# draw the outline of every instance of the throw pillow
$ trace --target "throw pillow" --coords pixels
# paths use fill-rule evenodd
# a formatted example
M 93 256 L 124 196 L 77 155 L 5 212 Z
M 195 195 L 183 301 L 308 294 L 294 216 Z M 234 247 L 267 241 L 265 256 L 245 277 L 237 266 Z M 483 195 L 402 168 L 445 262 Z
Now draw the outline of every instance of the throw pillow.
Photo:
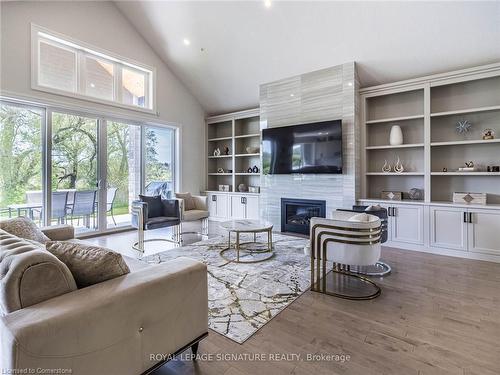
M 148 218 L 151 218 L 163 216 L 163 207 L 160 195 L 156 196 L 153 196 L 139 195 L 141 202 L 144 202 L 148 204 Z
M 46 243 L 46 249 L 66 265 L 72 273 L 78 287 L 82 288 L 108 280 L 127 274 L 131 271 L 120 254 L 109 249 L 97 246 L 92 246 L 76 242 L 50 241 Z
M 26 217 L 18 217 L 16 218 L 10 219 L 0 222 L 0 228 L 9 233 L 13 235 L 23 239 L 35 241 L 43 244 L 50 240 L 37 226 L 32 220 Z
M 178 198 L 183 199 L 184 203 L 184 210 L 187 211 L 196 209 L 195 203 L 193 198 L 191 195 L 191 193 L 187 192 L 189 193 L 176 193 L 176 198 Z
M 355 222 L 369 222 L 373 221 L 373 215 L 371 215 L 364 213 L 361 213 L 354 215 L 348 219 L 348 221 Z

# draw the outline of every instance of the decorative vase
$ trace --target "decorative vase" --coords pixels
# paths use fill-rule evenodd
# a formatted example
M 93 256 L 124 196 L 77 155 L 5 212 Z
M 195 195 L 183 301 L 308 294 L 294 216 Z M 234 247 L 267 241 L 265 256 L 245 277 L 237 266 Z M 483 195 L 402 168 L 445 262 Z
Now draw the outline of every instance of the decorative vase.
M 252 168 L 252 172 L 255 173 L 259 173 L 259 169 L 256 165 Z
M 242 183 L 240 185 L 239 183 L 238 190 L 241 192 L 246 192 L 248 190 L 246 185 Z
M 398 158 L 396 164 L 394 166 L 394 171 L 399 174 L 403 173 L 404 171 L 404 167 L 398 156 Z
M 390 145 L 402 145 L 403 143 L 403 136 L 401 127 L 398 125 L 393 125 L 390 132 Z

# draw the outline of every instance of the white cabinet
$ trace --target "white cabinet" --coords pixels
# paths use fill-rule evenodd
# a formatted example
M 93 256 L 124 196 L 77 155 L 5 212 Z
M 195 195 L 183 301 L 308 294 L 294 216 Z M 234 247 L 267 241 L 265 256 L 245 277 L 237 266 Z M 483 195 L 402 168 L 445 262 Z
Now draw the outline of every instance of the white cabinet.
M 389 220 L 390 232 L 390 240 L 395 243 L 402 243 L 423 245 L 424 241 L 424 232 L 423 207 L 418 205 L 393 205 L 391 207 Z
M 500 242 L 498 238 L 500 231 L 500 210 L 474 209 L 468 209 L 468 250 L 471 252 L 495 255 L 500 255 Z
M 211 219 L 259 219 L 259 195 L 223 193 L 208 193 L 208 205 Z
M 228 215 L 228 194 L 219 193 L 221 194 L 215 193 L 210 193 L 208 197 L 208 202 L 210 217 L 215 218 L 226 218 Z
M 242 218 L 249 219 L 259 219 L 259 200 L 258 196 L 242 195 L 230 195 L 230 215 L 232 219 L 238 219 Z
M 468 224 L 467 226 L 468 214 L 467 209 L 443 206 L 431 206 L 429 211 L 430 215 L 430 247 L 439 248 L 451 249 L 463 251 L 467 251 L 468 243 L 467 245 Z
M 500 210 L 494 210 L 467 208 L 439 207 L 430 207 L 430 213 L 431 239 L 430 246 L 492 255 L 500 255 L 500 242 L 497 235 L 500 231 Z
M 387 209 L 388 213 L 388 242 L 390 245 L 405 244 L 409 244 L 424 245 L 424 208 L 420 205 L 414 205 L 396 204 L 385 202 L 379 202 L 378 204 L 382 207 Z
M 231 195 L 230 198 L 230 215 L 231 219 L 237 219 L 246 218 L 246 212 L 245 197 L 240 195 Z
M 249 219 L 259 219 L 260 215 L 259 206 L 259 197 L 257 196 L 247 196 L 246 199 L 246 218 Z

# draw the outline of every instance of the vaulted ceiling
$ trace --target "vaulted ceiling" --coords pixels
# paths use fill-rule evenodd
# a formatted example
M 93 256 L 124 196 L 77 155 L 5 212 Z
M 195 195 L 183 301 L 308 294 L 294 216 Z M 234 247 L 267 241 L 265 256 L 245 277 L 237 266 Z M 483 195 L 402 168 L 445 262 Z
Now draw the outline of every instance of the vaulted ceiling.
M 258 106 L 259 84 L 351 61 L 357 61 L 362 87 L 500 61 L 500 1 L 480 2 L 292 2 L 272 1 L 266 5 L 264 1 L 242 2 L 238 1 L 230 2 L 207 1 L 197 2 L 128 1 L 116 2 L 117 6 L 174 73 L 180 78 L 209 114 L 214 114 Z

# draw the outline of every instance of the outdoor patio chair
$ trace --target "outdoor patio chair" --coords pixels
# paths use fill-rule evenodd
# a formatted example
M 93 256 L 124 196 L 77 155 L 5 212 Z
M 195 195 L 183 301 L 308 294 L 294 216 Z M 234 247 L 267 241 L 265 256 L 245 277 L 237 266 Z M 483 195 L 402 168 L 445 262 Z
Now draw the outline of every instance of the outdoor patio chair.
M 51 193 L 51 220 L 56 219 L 58 224 L 64 224 L 67 213 L 67 206 L 68 192 L 64 191 L 62 192 L 56 191 Z M 36 213 L 39 219 L 39 222 L 41 222 L 43 217 L 43 209 L 41 208 L 39 209 L 33 209 L 33 213 Z
M 108 188 L 107 191 L 107 201 L 106 212 L 111 214 L 112 219 L 115 226 L 116 226 L 116 222 L 113 213 L 113 208 L 115 197 L 116 199 L 117 188 Z
M 83 191 L 76 191 L 74 194 L 74 200 L 73 204 L 70 209 L 71 221 L 72 225 L 75 217 L 78 219 L 77 224 L 79 226 L 79 222 L 81 216 L 84 220 L 84 225 L 88 228 L 90 228 L 90 218 L 92 215 L 93 221 L 93 226 L 95 229 L 95 214 L 96 192 L 95 190 L 85 190 Z

